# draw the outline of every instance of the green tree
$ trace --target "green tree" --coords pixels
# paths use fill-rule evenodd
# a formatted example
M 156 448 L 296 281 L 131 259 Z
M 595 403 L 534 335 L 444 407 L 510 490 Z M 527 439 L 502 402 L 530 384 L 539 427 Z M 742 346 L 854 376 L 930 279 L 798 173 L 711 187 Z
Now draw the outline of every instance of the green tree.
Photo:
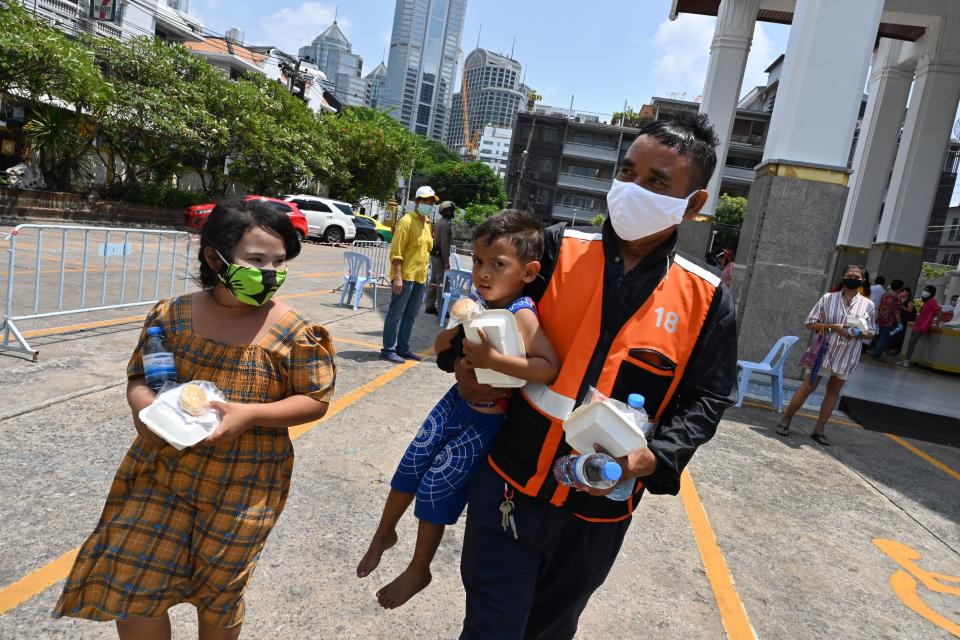
M 396 190 L 398 175 L 407 175 L 420 153 L 418 138 L 386 114 L 362 107 L 346 107 L 337 114 L 324 116 L 323 121 L 328 130 L 332 143 L 332 156 L 337 167 L 327 182 L 334 197 L 349 202 L 355 202 L 364 196 L 384 201 L 393 196 Z
M 208 64 L 179 45 L 170 44 L 148 37 L 138 37 L 125 42 L 104 38 L 90 40 L 97 61 L 113 88 L 113 98 L 101 117 L 99 137 L 124 164 L 124 183 L 130 188 L 142 181 L 160 182 L 169 178 L 183 166 L 185 159 L 204 154 L 216 137 L 226 135 L 224 130 L 205 106 L 205 92 L 223 90 L 228 81 Z
M 716 251 L 729 249 L 736 253 L 739 241 L 740 232 L 742 227 L 747 205 L 747 199 L 743 197 L 734 197 L 724 193 L 720 197 L 717 203 L 714 224 L 714 229 L 717 233 L 713 246 Z
M 447 162 L 459 162 L 460 158 L 455 152 L 451 150 L 445 145 L 435 140 L 424 138 L 417 136 L 418 150 L 418 159 L 413 172 L 426 177 L 430 176 L 437 167 Z
M 501 178 L 488 166 L 479 162 L 465 162 L 451 161 L 439 165 L 430 177 L 430 184 L 442 200 L 451 200 L 459 206 L 466 206 L 474 204 L 491 205 L 501 208 L 505 205 L 507 199 Z
M 527 95 L 527 110 L 533 110 L 537 102 L 543 99 L 542 95 L 535 90 L 531 89 Z
M 611 124 L 621 126 L 640 129 L 654 119 L 643 116 L 629 107 L 624 111 L 613 112 L 611 120 Z
M 596 226 L 598 227 L 603 225 L 606 220 L 606 216 L 602 214 L 598 214 L 589 220 L 589 224 L 592 226 Z
M 220 166 L 219 157 L 229 160 L 228 175 L 240 180 L 257 193 L 270 195 L 299 190 L 312 180 L 325 181 L 337 175 L 332 159 L 335 147 L 328 132 L 327 122 L 323 121 L 299 99 L 288 92 L 284 86 L 259 74 L 250 74 L 229 87 L 223 98 L 229 103 L 219 105 L 218 121 L 228 132 L 223 144 L 214 149 L 216 161 L 211 163 L 211 176 Z
M 28 149 L 52 189 L 69 190 L 76 178 L 90 178 L 89 168 L 96 130 L 93 123 L 111 97 L 109 85 L 105 82 L 91 52 L 84 42 L 69 39 L 60 31 L 33 17 L 17 2 L 0 2 L 0 91 L 22 96 L 30 101 L 26 126 Z
M 463 214 L 460 216 L 460 220 L 471 227 L 475 227 L 488 218 L 494 215 L 500 211 L 501 207 L 494 205 L 488 205 L 474 204 L 466 207 Z

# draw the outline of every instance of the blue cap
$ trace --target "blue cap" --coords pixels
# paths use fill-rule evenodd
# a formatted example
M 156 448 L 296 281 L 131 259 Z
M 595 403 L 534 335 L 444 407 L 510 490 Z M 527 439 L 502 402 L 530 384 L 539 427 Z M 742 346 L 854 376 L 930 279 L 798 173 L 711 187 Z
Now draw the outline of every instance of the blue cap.
M 614 461 L 606 461 L 601 469 L 601 473 L 605 480 L 615 482 L 619 481 L 622 474 L 622 469 L 619 464 Z
M 628 405 L 634 408 L 641 409 L 644 407 L 645 399 L 643 395 L 635 393 L 628 395 Z
M 163 328 L 159 326 L 152 326 L 147 329 L 147 336 L 156 336 L 160 335 L 160 336 L 164 335 Z

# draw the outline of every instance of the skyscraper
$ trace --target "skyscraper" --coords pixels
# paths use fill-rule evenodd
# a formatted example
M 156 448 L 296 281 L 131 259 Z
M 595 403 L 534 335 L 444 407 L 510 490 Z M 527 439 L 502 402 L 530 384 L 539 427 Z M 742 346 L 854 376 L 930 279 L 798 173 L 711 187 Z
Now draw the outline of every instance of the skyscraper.
M 382 61 L 376 68 L 367 75 L 365 79 L 367 84 L 366 105 L 371 108 L 379 110 L 389 109 L 389 105 L 383 104 L 383 87 L 386 80 L 387 72 L 387 67 Z
M 512 128 L 516 114 L 527 99 L 526 92 L 522 88 L 520 63 L 506 56 L 478 48 L 467 56 L 464 63 L 467 87 L 467 104 L 469 116 L 469 132 L 472 140 L 481 133 L 487 125 L 508 129 Z M 460 153 L 465 145 L 464 137 L 462 96 L 460 92 L 453 95 L 450 120 L 446 143 L 451 150 Z
M 391 113 L 400 123 L 414 132 L 439 141 L 446 139 L 451 102 L 457 67 L 457 61 L 466 10 L 466 0 L 397 0 L 392 33 L 386 81 L 383 94 L 383 106 L 394 109 Z
M 363 60 L 359 55 L 352 53 L 352 46 L 335 20 L 331 26 L 315 38 L 311 44 L 300 48 L 298 56 L 313 58 L 317 67 L 327 76 L 329 90 L 346 106 L 364 106 L 366 98 L 367 82 L 361 77 Z

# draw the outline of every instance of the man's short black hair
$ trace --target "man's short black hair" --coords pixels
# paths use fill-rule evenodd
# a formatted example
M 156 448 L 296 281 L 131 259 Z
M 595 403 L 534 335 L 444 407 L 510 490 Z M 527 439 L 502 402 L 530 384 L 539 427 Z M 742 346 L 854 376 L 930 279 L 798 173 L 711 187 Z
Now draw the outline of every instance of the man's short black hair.
M 901 291 L 904 287 L 904 282 L 899 279 L 892 280 L 890 288 L 894 291 Z
M 649 135 L 665 146 L 676 150 L 678 154 L 689 159 L 697 171 L 693 177 L 693 187 L 697 189 L 705 189 L 716 167 L 717 162 L 715 148 L 718 144 L 718 139 L 705 113 L 680 112 L 667 120 L 656 120 L 645 125 L 640 130 L 639 135 Z
M 874 281 L 875 284 L 884 285 L 886 281 L 885 277 L 882 275 L 878 275 Z
M 516 251 L 518 259 L 522 262 L 540 261 L 544 250 L 544 240 L 541 220 L 538 216 L 532 213 L 511 209 L 505 209 L 485 220 L 475 228 L 473 236 L 474 244 L 482 240 L 488 247 L 500 237 L 506 237 Z

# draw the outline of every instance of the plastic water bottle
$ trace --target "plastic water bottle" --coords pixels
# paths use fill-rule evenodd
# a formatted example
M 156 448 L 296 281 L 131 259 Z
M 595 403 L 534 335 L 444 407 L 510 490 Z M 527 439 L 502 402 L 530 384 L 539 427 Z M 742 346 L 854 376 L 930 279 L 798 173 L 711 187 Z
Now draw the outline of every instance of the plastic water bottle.
M 643 395 L 634 393 L 629 395 L 627 404 L 635 420 L 636 425 L 640 428 L 647 440 L 649 440 L 653 430 L 654 425 L 650 422 L 649 417 L 644 407 L 645 399 Z
M 147 329 L 147 337 L 141 349 L 141 356 L 147 385 L 156 393 L 159 393 L 165 383 L 169 381 L 174 383 L 178 382 L 174 356 L 165 338 L 162 327 L 152 326 Z
M 641 430 L 646 438 L 649 438 L 654 426 L 649 422 L 649 417 L 644 408 L 645 399 L 643 395 L 634 393 L 629 395 L 627 401 L 627 405 L 631 414 L 634 418 L 635 423 Z M 636 481 L 632 478 L 628 478 L 620 481 L 611 493 L 607 494 L 608 498 L 615 501 L 626 501 L 633 493 Z
M 570 455 L 559 458 L 554 465 L 554 476 L 558 483 L 570 486 L 576 483 L 601 490 L 609 489 L 615 485 L 620 479 L 622 472 L 620 465 L 608 454 L 600 453 L 593 453 L 584 455 Z

